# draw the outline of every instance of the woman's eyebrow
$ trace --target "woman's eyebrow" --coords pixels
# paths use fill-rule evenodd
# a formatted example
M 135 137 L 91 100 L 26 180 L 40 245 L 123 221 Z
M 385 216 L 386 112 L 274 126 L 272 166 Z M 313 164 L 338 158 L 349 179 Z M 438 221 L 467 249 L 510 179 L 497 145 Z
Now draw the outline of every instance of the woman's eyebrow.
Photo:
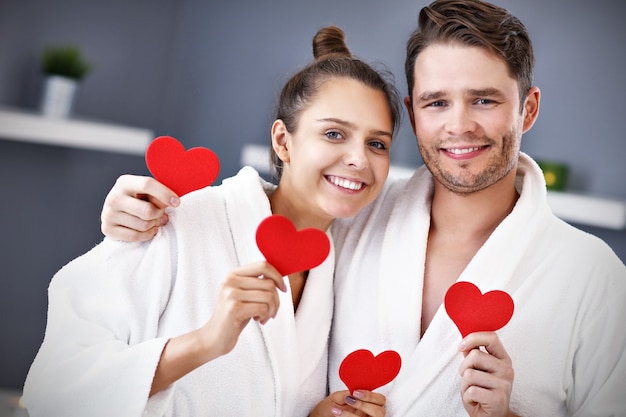
M 339 124 L 353 130 L 357 128 L 357 125 L 351 122 L 342 119 L 334 118 L 323 118 L 321 119 L 317 119 L 318 122 L 331 122 Z M 382 136 L 380 135 L 392 137 L 392 133 L 384 130 L 374 130 L 369 132 L 375 135 Z

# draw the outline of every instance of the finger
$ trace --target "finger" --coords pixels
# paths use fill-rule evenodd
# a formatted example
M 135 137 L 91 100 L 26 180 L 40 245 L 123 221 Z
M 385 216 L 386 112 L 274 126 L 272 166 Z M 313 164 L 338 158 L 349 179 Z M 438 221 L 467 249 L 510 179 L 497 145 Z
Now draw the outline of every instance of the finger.
M 471 350 L 484 347 L 487 352 L 497 358 L 510 361 L 510 358 L 499 337 L 495 332 L 476 332 L 470 334 L 465 337 L 459 346 L 459 350 L 463 352 L 466 356 Z
M 101 230 L 104 235 L 115 240 L 134 242 L 146 241 L 152 239 L 156 234 L 160 226 L 167 222 L 167 214 L 159 219 L 149 221 L 143 220 L 123 212 L 112 212 L 104 208 L 101 218 Z
M 245 323 L 251 319 L 258 321 L 264 325 L 269 319 L 273 318 L 272 313 L 273 313 L 269 308 L 267 303 L 247 302 L 238 302 L 233 305 L 232 311 L 236 320 L 242 323 L 242 328 L 245 327 Z
M 495 374 L 474 369 L 468 369 L 463 372 L 462 376 L 461 385 L 462 391 L 464 391 L 470 387 L 475 386 L 492 390 L 502 390 L 509 391 L 512 387 L 513 378 L 501 377 Z
M 471 407 L 474 407 L 480 405 L 480 408 L 492 412 L 488 415 L 502 415 L 501 412 L 509 410 L 509 401 L 510 397 L 509 393 L 503 390 L 496 390 L 486 389 L 475 385 L 469 387 L 464 391 L 462 393 L 462 401 Z
M 510 359 L 500 359 L 486 352 L 484 352 L 478 349 L 472 349 L 461 363 L 459 371 L 462 376 L 469 370 L 475 370 L 483 373 L 492 374 L 496 377 L 512 382 L 514 378 L 514 370 Z
M 277 288 L 277 284 L 274 279 L 270 279 L 263 275 L 258 276 L 256 275 L 243 275 L 239 274 L 239 271 L 233 271 L 231 276 L 225 281 L 225 284 L 245 290 L 258 290 L 270 292 L 278 296 L 276 292 Z M 279 281 L 281 285 L 285 285 L 283 281 Z
M 141 220 L 150 221 L 154 221 L 161 218 L 165 212 L 165 208 L 162 203 L 148 196 L 139 196 L 137 197 L 125 195 L 114 195 L 109 201 L 105 202 L 106 207 L 110 210 L 112 214 L 119 213 L 125 213 L 135 217 Z
M 345 403 L 345 398 L 351 394 L 348 390 L 342 390 L 340 391 L 336 391 L 330 394 L 327 398 L 335 405 L 344 405 Z
M 138 198 L 144 196 L 148 196 L 150 201 L 158 207 L 163 208 L 168 206 L 173 207 L 177 207 L 180 203 L 179 197 L 170 189 L 155 179 L 147 176 L 123 175 L 117 179 L 114 189 L 118 189 L 121 193 Z
M 484 388 L 476 386 L 471 386 L 462 391 L 462 401 L 467 404 L 471 406 L 475 406 L 479 404 L 485 404 L 489 402 L 490 396 L 490 391 Z
M 461 363 L 459 371 L 461 375 L 467 369 L 474 369 L 486 372 L 493 372 L 502 366 L 503 361 L 493 356 L 488 353 L 476 348 L 470 351 Z
M 160 227 L 165 223 L 168 215 L 164 213 L 160 216 L 150 219 L 143 219 L 126 212 L 116 211 L 118 212 L 110 211 L 103 211 L 102 219 L 102 226 L 106 228 L 111 228 L 120 226 L 135 230 L 139 232 L 143 232 L 148 231 L 156 227 Z
M 283 292 L 287 292 L 287 288 L 284 277 L 270 264 L 264 261 L 246 265 L 235 270 L 233 272 L 239 275 L 264 279 L 269 280 L 278 288 Z
M 269 320 L 271 312 L 267 303 L 248 302 L 239 300 L 226 291 L 221 293 L 213 315 L 211 319 L 214 323 L 234 323 L 240 332 L 250 319 L 258 318 L 260 320 Z
M 276 288 L 271 281 L 261 282 L 262 280 L 246 278 L 232 277 L 225 283 L 222 291 L 225 299 L 241 304 L 250 303 L 259 305 L 260 313 L 247 317 L 263 320 L 275 317 L 277 313 L 280 303 Z
M 144 242 L 150 240 L 155 236 L 159 229 L 156 227 L 144 232 L 140 232 L 136 230 L 127 228 L 122 226 L 118 226 L 111 228 L 105 229 L 103 224 L 102 233 L 109 238 L 115 240 L 127 242 Z
M 355 414 L 358 415 L 364 415 L 374 417 L 381 417 L 385 416 L 386 411 L 383 404 L 376 404 L 357 399 L 353 396 L 345 396 L 345 403 L 353 408 L 353 409 L 361 412 L 361 414 Z
M 381 406 L 384 406 L 386 403 L 386 397 L 382 394 L 366 390 L 356 390 L 352 393 L 352 397 L 353 397 L 359 400 Z

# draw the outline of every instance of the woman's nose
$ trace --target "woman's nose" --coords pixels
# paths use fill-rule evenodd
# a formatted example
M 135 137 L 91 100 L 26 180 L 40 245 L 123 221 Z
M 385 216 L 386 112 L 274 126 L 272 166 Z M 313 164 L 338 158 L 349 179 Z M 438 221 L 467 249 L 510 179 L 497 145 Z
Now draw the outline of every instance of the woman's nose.
M 348 147 L 344 156 L 343 160 L 346 165 L 358 170 L 366 169 L 369 165 L 369 160 L 368 160 L 365 147 L 362 145 L 354 145 Z

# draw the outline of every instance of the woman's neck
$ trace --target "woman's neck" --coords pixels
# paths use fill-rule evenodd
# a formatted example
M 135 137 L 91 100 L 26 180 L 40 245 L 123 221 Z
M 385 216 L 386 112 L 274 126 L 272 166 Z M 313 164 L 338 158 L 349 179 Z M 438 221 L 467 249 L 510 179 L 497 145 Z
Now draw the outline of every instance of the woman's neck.
M 287 218 L 293 223 L 297 230 L 304 228 L 316 228 L 324 231 L 328 229 L 334 219 L 328 216 L 322 216 L 313 212 L 310 207 L 303 205 L 298 201 L 294 201 L 293 197 L 279 185 L 272 193 L 268 195 L 272 213 L 281 215 Z

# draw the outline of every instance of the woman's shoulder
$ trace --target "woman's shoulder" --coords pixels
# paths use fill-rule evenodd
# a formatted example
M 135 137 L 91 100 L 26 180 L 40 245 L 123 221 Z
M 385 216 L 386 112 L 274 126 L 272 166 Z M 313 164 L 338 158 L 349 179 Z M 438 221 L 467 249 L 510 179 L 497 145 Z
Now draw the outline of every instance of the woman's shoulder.
M 175 234 L 196 229 L 208 228 L 215 231 L 233 219 L 240 219 L 244 216 L 254 217 L 256 213 L 262 211 L 265 215 L 265 210 L 269 212 L 270 208 L 265 189 L 268 185 L 253 168 L 244 167 L 236 175 L 224 179 L 221 184 L 207 187 L 194 191 L 183 196 L 179 207 L 166 209 L 169 219 L 166 229 Z

